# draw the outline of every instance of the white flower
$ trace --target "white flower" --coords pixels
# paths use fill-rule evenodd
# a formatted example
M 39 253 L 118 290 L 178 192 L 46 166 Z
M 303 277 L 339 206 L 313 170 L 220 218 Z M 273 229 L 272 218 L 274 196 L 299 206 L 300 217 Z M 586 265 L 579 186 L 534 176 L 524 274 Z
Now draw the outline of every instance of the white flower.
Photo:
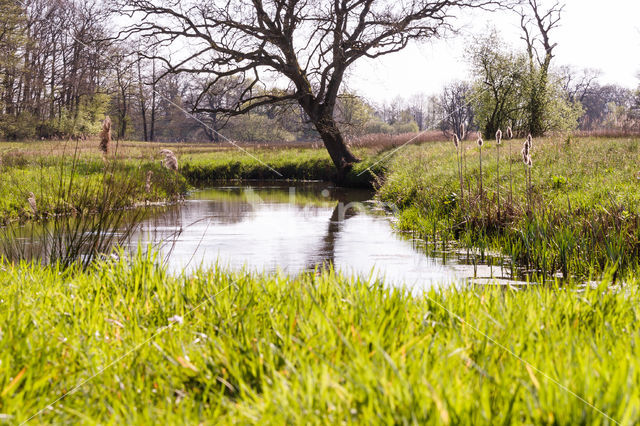
M 182 324 L 184 320 L 182 319 L 184 318 L 178 315 L 174 315 L 168 319 L 170 323 L 175 323 Z

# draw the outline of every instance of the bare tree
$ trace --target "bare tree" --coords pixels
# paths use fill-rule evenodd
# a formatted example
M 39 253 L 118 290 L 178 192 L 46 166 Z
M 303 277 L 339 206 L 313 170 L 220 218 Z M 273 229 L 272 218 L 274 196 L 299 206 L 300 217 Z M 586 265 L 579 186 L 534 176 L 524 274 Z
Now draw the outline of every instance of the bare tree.
M 442 131 L 446 134 L 456 134 L 461 141 L 467 136 L 462 133 L 462 129 L 469 129 L 473 121 L 473 112 L 469 97 L 472 91 L 470 83 L 460 81 L 449 84 L 444 88 L 439 100 L 439 104 L 443 117 L 440 125 Z
M 123 13 L 138 14 L 140 22 L 123 32 L 127 35 L 137 34 L 150 38 L 157 38 L 156 45 L 190 46 L 191 50 L 178 59 L 169 55 L 159 55 L 170 73 L 210 74 L 212 82 L 232 75 L 248 82 L 238 103 L 232 107 L 211 108 L 199 107 L 200 112 L 216 111 L 235 115 L 245 113 L 263 105 L 292 100 L 298 102 L 317 130 L 337 169 L 339 181 L 358 159 L 348 149 L 334 117 L 334 110 L 345 71 L 361 57 L 375 58 L 402 50 L 412 40 L 439 36 L 447 29 L 454 14 L 464 8 L 496 6 L 506 3 L 495 0 L 439 0 L 435 1 L 411 0 L 400 2 L 373 0 L 347 0 L 328 2 L 301 2 L 297 0 L 211 0 L 207 1 L 185 0 L 118 0 Z M 287 83 L 287 89 L 278 94 L 265 91 L 263 85 L 269 78 Z
M 526 43 L 532 81 L 530 91 L 529 108 L 529 131 L 534 137 L 544 134 L 544 109 L 546 104 L 548 87 L 548 77 L 551 62 L 554 56 L 553 52 L 557 45 L 551 41 L 550 36 L 551 31 L 559 26 L 564 5 L 557 1 L 547 9 L 543 9 L 540 0 L 526 0 L 526 6 L 520 12 L 520 23 L 523 34 L 520 38 Z

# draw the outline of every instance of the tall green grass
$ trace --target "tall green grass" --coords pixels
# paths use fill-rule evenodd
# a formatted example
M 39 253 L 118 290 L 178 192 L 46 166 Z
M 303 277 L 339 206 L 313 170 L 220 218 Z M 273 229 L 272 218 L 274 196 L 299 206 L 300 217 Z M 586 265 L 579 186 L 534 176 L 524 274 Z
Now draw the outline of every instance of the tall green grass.
M 432 143 L 399 151 L 390 164 L 379 191 L 380 200 L 397 204 L 403 211 L 399 223 L 401 228 L 415 230 L 425 238 L 456 241 L 469 247 L 483 245 L 502 252 L 533 274 L 575 276 L 585 278 L 610 268 L 635 269 L 640 258 L 640 195 L 637 171 L 640 148 L 638 139 L 572 139 L 550 138 L 535 141 L 533 167 L 523 166 L 520 152 L 508 152 L 500 157 L 512 172 L 498 176 L 497 159 L 482 162 L 485 180 L 497 181 L 500 186 L 485 186 L 481 195 L 475 188 L 480 188 L 479 149 L 471 144 L 464 145 L 469 167 L 465 174 L 465 180 L 472 189 L 463 201 L 459 193 L 457 153 L 450 143 Z M 496 151 L 496 145 L 486 142 L 483 151 Z M 513 185 L 513 191 L 501 191 L 498 203 L 498 188 Z M 508 141 L 518 147 L 523 140 Z
M 640 421 L 640 355 L 636 339 L 640 331 L 640 293 L 635 282 L 624 288 L 611 288 L 608 281 L 594 287 L 562 289 L 538 286 L 523 291 L 494 287 L 431 290 L 420 296 L 365 280 L 348 279 L 327 271 L 291 279 L 280 275 L 256 275 L 226 272 L 217 268 L 201 270 L 188 277 L 169 276 L 150 256 L 132 259 L 97 263 L 87 270 L 3 264 L 0 273 L 0 419 L 15 424 L 34 416 L 32 423 L 204 423 L 297 424 L 320 423 L 537 424 L 613 424 L 589 404 L 627 425 Z M 589 403 L 565 391 L 564 386 Z

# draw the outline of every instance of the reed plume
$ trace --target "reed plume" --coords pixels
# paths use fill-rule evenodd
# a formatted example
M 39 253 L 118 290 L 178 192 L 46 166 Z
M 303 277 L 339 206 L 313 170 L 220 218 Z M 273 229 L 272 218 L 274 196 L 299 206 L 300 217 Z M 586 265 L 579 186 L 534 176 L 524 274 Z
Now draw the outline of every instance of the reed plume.
M 162 164 L 168 169 L 173 171 L 176 172 L 178 171 L 178 162 L 177 158 L 172 151 L 167 149 L 164 149 L 160 151 L 165 157 L 164 161 L 160 163 Z
M 27 199 L 27 200 L 34 215 L 37 214 L 37 205 L 35 196 L 33 192 L 29 192 L 29 196 Z
M 111 141 L 111 127 L 112 123 L 110 118 L 107 114 L 102 124 L 102 129 L 100 135 L 100 148 L 105 156 L 108 155 Z

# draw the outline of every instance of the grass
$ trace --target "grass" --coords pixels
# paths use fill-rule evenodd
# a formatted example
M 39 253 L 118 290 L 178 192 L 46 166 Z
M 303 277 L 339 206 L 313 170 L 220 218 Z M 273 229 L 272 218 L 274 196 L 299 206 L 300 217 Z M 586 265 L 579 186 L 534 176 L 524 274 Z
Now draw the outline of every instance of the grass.
M 170 276 L 148 256 L 98 263 L 87 270 L 19 264 L 2 264 L 0 276 L 0 422 L 19 423 L 36 414 L 31 423 L 150 423 L 161 419 L 165 424 L 272 423 L 579 424 L 612 424 L 603 415 L 559 386 L 556 381 L 616 420 L 628 425 L 640 421 L 640 355 L 636 339 L 640 332 L 640 295 L 636 281 L 623 288 L 613 288 L 607 281 L 593 288 L 563 288 L 536 286 L 523 291 L 494 287 L 432 290 L 416 296 L 367 281 L 343 278 L 330 272 L 304 275 L 294 279 L 276 275 L 259 276 L 207 268 L 187 277 Z M 525 365 L 508 351 L 529 362 Z
M 112 186 L 114 178 L 131 187 L 126 191 L 127 199 L 122 201 L 128 207 L 148 201 L 164 201 L 171 200 L 182 193 L 186 192 L 187 184 L 183 177 L 163 168 L 148 149 L 143 150 L 138 147 L 118 148 L 116 155 L 109 157 L 104 161 L 96 143 L 86 142 L 28 142 L 24 143 L 0 143 L 0 157 L 2 161 L 0 168 L 0 224 L 31 219 L 48 219 L 61 215 L 84 211 L 94 206 L 93 197 L 86 194 L 95 194 L 99 188 Z M 27 202 L 29 192 L 33 192 L 37 201 L 38 211 L 34 213 Z M 146 171 L 153 171 L 150 193 L 145 192 Z
M 489 250 L 498 250 L 533 274 L 586 277 L 601 273 L 608 268 L 635 269 L 640 258 L 640 198 L 638 170 L 640 138 L 603 139 L 599 138 L 555 138 L 534 139 L 533 160 L 529 179 L 520 152 L 523 140 L 504 140 L 501 158 L 500 195 L 501 215 L 498 214 L 497 185 L 486 185 L 480 195 L 479 150 L 474 142 L 462 142 L 467 165 L 463 181 L 464 195 L 460 194 L 460 188 L 456 150 L 451 142 L 432 143 L 409 147 L 398 152 L 386 167 L 386 173 L 378 194 L 381 200 L 395 203 L 402 211 L 398 227 L 419 232 L 423 238 L 457 243 L 469 247 L 485 247 Z M 485 182 L 497 182 L 497 166 L 495 141 L 486 141 L 483 150 L 490 153 L 484 160 L 482 169 Z

